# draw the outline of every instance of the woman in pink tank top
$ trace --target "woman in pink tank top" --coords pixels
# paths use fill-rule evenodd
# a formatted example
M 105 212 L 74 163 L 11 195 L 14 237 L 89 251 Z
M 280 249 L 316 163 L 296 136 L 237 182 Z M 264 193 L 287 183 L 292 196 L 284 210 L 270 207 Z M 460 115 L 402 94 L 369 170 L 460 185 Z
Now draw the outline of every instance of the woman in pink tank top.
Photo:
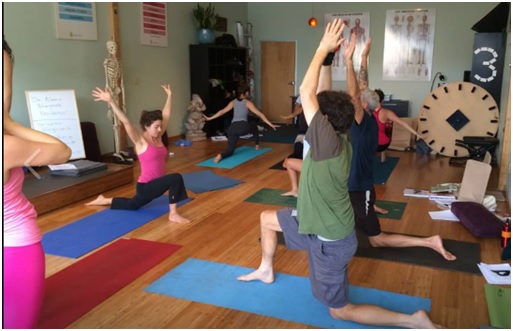
M 11 103 L 12 87 L 12 67 L 13 59 L 12 52 L 4 38 L 3 40 L 4 86 L 4 106 L 3 139 L 4 143 L 3 160 L 3 191 L 4 195 L 3 230 L 3 306 L 4 328 L 8 329 L 15 328 L 36 328 L 43 301 L 45 273 L 45 259 L 41 241 L 41 232 L 37 224 L 37 214 L 35 209 L 22 192 L 23 183 L 25 176 L 22 166 L 36 166 L 63 163 L 67 161 L 71 155 L 71 150 L 63 142 L 49 135 L 25 127 L 13 121 L 9 112 Z
M 403 126 L 407 130 L 420 139 L 424 138 L 419 134 L 404 121 L 399 118 L 393 111 L 388 109 L 382 108 L 381 104 L 384 99 L 384 93 L 379 89 L 375 90 L 379 97 L 380 103 L 378 107 L 374 113 L 378 126 L 378 147 L 377 152 L 381 152 L 381 162 L 385 162 L 386 158 L 385 151 L 388 147 L 390 145 L 392 133 L 392 126 L 394 123 Z
M 112 97 L 110 91 L 96 88 L 92 93 L 96 101 L 105 101 L 110 105 L 118 119 L 124 126 L 128 136 L 133 143 L 141 168 L 141 173 L 136 184 L 136 195 L 131 198 L 120 197 L 108 198 L 102 195 L 85 205 L 110 205 L 112 209 L 136 210 L 169 191 L 169 206 L 170 210 L 168 218 L 172 222 L 187 223 L 191 221 L 179 214 L 177 210 L 177 203 L 188 198 L 182 176 L 178 173 L 166 174 L 165 168 L 168 152 L 162 141 L 162 136 L 171 116 L 172 102 L 172 93 L 169 83 L 161 86 L 166 93 L 167 97 L 163 110 L 143 111 L 140 118 L 141 133 L 131 122 Z

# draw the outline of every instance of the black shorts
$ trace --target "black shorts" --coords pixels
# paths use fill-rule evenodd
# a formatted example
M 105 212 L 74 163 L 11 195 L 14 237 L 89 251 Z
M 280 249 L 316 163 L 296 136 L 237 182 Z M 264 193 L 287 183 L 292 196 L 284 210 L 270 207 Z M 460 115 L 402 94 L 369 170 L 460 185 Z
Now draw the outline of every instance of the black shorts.
M 390 145 L 390 141 L 389 143 L 382 145 L 378 145 L 377 150 L 377 152 L 382 152 L 386 150 L 387 150 Z
M 376 198 L 374 188 L 367 191 L 363 191 L 349 192 L 350 198 L 354 212 L 355 218 L 355 226 L 363 231 L 366 235 L 370 237 L 379 235 L 381 231 L 379 220 L 374 210 L 374 206 Z

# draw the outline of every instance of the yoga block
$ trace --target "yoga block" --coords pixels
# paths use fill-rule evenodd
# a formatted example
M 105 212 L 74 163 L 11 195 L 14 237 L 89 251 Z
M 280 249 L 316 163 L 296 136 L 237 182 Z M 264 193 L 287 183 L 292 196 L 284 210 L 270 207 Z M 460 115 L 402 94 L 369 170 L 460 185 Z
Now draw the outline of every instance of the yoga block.
M 451 210 L 459 219 L 461 223 L 469 232 L 478 237 L 500 237 L 503 225 L 502 221 L 480 203 L 467 201 L 456 201 L 451 204 Z

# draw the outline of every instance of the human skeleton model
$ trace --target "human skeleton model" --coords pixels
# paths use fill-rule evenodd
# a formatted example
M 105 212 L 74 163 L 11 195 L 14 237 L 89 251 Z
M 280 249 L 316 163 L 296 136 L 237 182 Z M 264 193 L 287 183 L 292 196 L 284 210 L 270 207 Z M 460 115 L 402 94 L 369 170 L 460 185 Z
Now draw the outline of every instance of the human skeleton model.
M 113 41 L 107 41 L 106 45 L 109 55 L 104 61 L 104 65 L 106 81 L 106 86 L 111 92 L 112 97 L 122 110 L 126 113 L 125 102 L 125 97 L 121 64 L 118 60 L 116 55 L 117 51 L 117 44 Z M 109 104 L 108 116 L 113 122 L 115 149 L 114 157 L 116 157 L 123 161 L 129 155 L 125 152 L 121 151 L 121 146 L 120 139 L 121 141 L 120 129 L 121 125 L 119 119 L 114 114 Z M 121 93 L 122 98 L 121 102 L 118 101 Z

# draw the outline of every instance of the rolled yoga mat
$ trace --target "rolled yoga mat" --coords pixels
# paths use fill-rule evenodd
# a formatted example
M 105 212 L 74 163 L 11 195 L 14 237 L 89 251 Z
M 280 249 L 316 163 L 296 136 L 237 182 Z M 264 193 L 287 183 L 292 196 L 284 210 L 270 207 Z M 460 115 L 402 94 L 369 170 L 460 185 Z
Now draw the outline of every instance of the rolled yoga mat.
M 320 328 L 375 328 L 377 327 L 333 319 L 328 312 L 328 308 L 315 299 L 312 295 L 309 278 L 280 273 L 276 273 L 274 284 L 265 284 L 259 281 L 247 282 L 237 281 L 237 277 L 255 270 L 248 268 L 197 259 L 190 258 L 183 263 L 167 273 L 144 290 L 146 291 L 176 298 L 228 308 L 300 323 Z M 422 308 L 429 313 L 431 306 L 431 299 L 423 298 L 356 286 L 349 286 L 349 300 L 356 304 L 373 304 L 399 312 L 410 314 Z

